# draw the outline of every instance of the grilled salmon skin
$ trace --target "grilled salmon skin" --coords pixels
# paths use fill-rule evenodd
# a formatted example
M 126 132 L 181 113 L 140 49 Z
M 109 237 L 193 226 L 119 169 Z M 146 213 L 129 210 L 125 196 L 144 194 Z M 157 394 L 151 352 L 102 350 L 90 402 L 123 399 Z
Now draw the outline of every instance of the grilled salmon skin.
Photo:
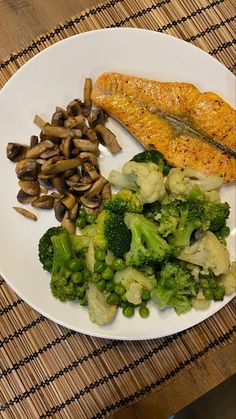
M 147 149 L 155 149 L 161 152 L 170 165 L 183 168 L 189 167 L 207 174 L 224 174 L 225 182 L 235 181 L 236 177 L 236 111 L 222 99 L 214 93 L 209 92 L 201 93 L 193 84 L 178 82 L 160 82 L 117 73 L 104 73 L 96 81 L 92 93 L 92 100 L 124 125 L 137 140 Z

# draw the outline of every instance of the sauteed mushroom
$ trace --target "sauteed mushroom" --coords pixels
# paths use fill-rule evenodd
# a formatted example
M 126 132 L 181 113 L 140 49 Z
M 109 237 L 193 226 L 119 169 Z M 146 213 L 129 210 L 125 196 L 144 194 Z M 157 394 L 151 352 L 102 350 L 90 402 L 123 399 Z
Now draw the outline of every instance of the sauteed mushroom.
M 40 191 L 40 186 L 38 181 L 34 181 L 20 180 L 18 183 L 21 189 L 27 194 L 31 196 L 38 196 Z
M 9 142 L 6 149 L 6 154 L 8 159 L 14 162 L 18 162 L 21 160 L 25 159 L 26 154 L 29 148 L 29 147 L 21 145 L 21 144 Z
M 7 145 L 6 153 L 8 158 L 17 163 L 16 172 L 19 182 L 20 190 L 17 195 L 17 200 L 22 203 L 31 203 L 34 207 L 46 209 L 54 208 L 55 218 L 60 222 L 70 231 L 75 232 L 75 221 L 78 215 L 78 208 L 83 205 L 87 213 L 98 214 L 102 207 L 102 200 L 111 195 L 110 185 L 100 174 L 98 159 L 99 151 L 99 143 L 98 139 L 104 142 L 103 135 L 111 140 L 113 134 L 107 131 L 102 128 L 108 116 L 100 108 L 92 109 L 91 93 L 92 87 L 92 79 L 86 78 L 84 85 L 84 97 L 82 102 L 78 99 L 72 100 L 65 109 L 57 106 L 51 118 L 51 123 L 47 122 L 37 114 L 34 119 L 40 130 L 39 135 L 31 135 L 29 146 L 13 143 Z
M 16 173 L 18 178 L 22 180 L 37 180 L 38 169 L 38 165 L 36 161 L 37 160 L 29 159 L 26 159 L 19 161 L 16 166 Z

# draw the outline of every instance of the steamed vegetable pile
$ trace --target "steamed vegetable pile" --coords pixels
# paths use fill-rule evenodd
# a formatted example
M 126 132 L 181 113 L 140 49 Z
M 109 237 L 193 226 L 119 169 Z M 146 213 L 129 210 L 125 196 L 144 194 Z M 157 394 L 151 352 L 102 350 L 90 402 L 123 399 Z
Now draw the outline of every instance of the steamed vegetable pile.
M 52 227 L 41 238 L 39 244 L 39 258 L 44 268 L 51 273 L 50 285 L 53 296 L 61 301 L 76 301 L 83 306 L 88 306 L 89 318 L 98 324 L 104 324 L 113 320 L 119 308 L 125 317 L 132 317 L 138 309 L 140 317 L 147 318 L 151 306 L 156 305 L 160 310 L 171 308 L 178 314 L 184 314 L 192 308 L 203 309 L 209 307 L 211 301 L 222 301 L 225 295 L 231 295 L 236 290 L 236 262 L 231 263 L 226 244 L 229 229 L 226 224 L 230 211 L 228 203 L 220 201 L 219 190 L 223 182 L 223 177 L 219 175 L 204 175 L 191 169 L 170 168 L 158 151 L 146 151 L 134 156 L 132 160 L 124 164 L 121 172 L 113 170 L 107 180 L 120 190 L 102 203 L 103 207 L 97 218 L 88 214 L 81 207 L 76 223 L 79 230 L 78 234 L 71 234 L 62 227 Z

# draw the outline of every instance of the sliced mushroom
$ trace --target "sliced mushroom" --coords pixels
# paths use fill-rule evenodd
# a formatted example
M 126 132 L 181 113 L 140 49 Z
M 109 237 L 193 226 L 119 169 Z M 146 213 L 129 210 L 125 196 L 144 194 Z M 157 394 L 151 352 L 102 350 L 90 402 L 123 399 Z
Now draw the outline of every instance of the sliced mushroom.
M 33 201 L 31 204 L 32 204 L 32 206 L 43 209 L 49 209 L 53 208 L 55 198 L 51 195 L 43 195 Z
M 77 200 L 75 204 L 68 212 L 68 218 L 73 221 L 76 221 L 78 213 L 78 211 L 79 205 Z
M 98 166 L 98 160 L 94 153 L 88 152 L 81 152 L 80 154 L 80 158 L 84 161 L 82 162 L 89 162 L 94 166 Z
M 75 136 L 74 135 L 72 129 L 67 128 L 59 126 L 52 126 L 48 124 L 46 124 L 43 128 L 42 132 L 43 132 L 44 135 L 51 137 L 66 138 Z
M 64 194 L 62 194 L 58 192 L 55 191 L 50 194 L 56 199 L 60 199 L 60 200 L 64 198 Z
M 13 207 L 13 209 L 25 217 L 31 219 L 35 221 L 37 221 L 37 216 L 31 212 L 25 209 L 26 208 L 17 207 Z
M 17 200 L 22 204 L 27 204 L 32 202 L 35 198 L 35 196 L 32 196 L 28 194 L 21 189 L 20 189 L 17 195 Z
M 98 107 L 97 107 L 93 109 L 92 108 L 91 115 L 92 116 L 88 116 L 88 120 L 90 127 L 94 128 L 96 125 L 100 124 L 105 125 L 106 122 L 108 118 L 108 116 L 105 112 L 105 111 Z
M 21 189 L 27 194 L 31 196 L 38 196 L 40 192 L 40 186 L 38 181 L 30 181 L 20 180 L 18 183 Z
M 70 193 L 66 193 L 61 201 L 66 208 L 70 210 L 73 208 L 76 202 L 76 199 L 74 195 Z
M 116 153 L 122 150 L 121 146 L 118 143 L 116 137 L 108 128 L 101 124 L 98 124 L 95 128 L 96 132 L 98 133 L 101 140 L 112 153 Z
M 66 119 L 64 125 L 67 128 L 76 128 L 83 129 L 84 125 L 85 127 L 85 122 L 86 120 L 84 116 L 83 115 L 79 115 L 77 116 L 71 116 Z
M 87 116 L 90 114 L 92 105 L 91 97 L 92 87 L 92 79 L 90 78 L 86 78 L 84 84 L 84 90 L 83 94 L 84 98 L 84 102 L 85 103 L 81 104 L 82 110 L 83 115 Z
M 57 176 L 53 178 L 52 181 L 55 188 L 59 193 L 64 194 L 67 189 L 67 185 L 65 179 L 61 177 L 57 177 Z
M 88 174 L 90 177 L 92 181 L 94 181 L 98 179 L 100 175 L 95 167 L 89 162 L 85 162 L 84 165 L 84 169 Z
M 33 134 L 30 138 L 30 149 L 34 148 L 33 147 L 37 145 L 39 140 L 38 141 L 38 136 L 34 135 Z
M 64 156 L 68 159 L 69 159 L 71 155 L 71 151 L 72 143 L 70 136 L 69 138 L 63 139 L 61 144 L 60 146 L 60 150 Z
M 76 230 L 75 222 L 69 219 L 68 211 L 66 211 L 62 221 L 61 224 L 70 234 L 74 234 Z
M 24 159 L 25 159 L 26 154 L 29 149 L 29 147 L 16 143 L 9 142 L 7 145 L 6 150 L 6 154 L 8 159 L 14 162 L 18 162 Z
M 98 195 L 94 195 L 90 197 L 91 196 L 85 195 L 81 197 L 80 196 L 80 200 L 84 207 L 91 208 L 97 208 L 101 203 L 101 197 Z
M 63 126 L 65 121 L 67 117 L 67 112 L 62 108 L 58 108 L 53 114 L 51 120 L 51 125 L 54 126 Z
M 80 100 L 75 99 L 70 102 L 69 103 L 67 106 L 67 110 L 68 114 L 72 116 L 76 116 L 80 114 L 81 114 L 81 108 L 80 104 L 81 104 Z
M 75 138 L 77 139 L 73 139 L 73 142 L 76 148 L 80 151 L 87 151 L 95 153 L 98 153 L 98 142 L 93 142 L 87 139 L 79 139 Z
M 60 200 L 55 200 L 54 205 L 54 209 L 55 219 L 56 217 L 57 221 L 62 222 L 64 216 L 66 211 L 66 207 L 62 204 Z
M 39 178 L 39 182 L 42 187 L 48 190 L 53 188 L 53 186 L 54 186 L 51 178 L 50 177 L 47 177 L 43 178 Z
M 22 180 L 37 180 L 38 166 L 36 160 L 30 159 L 26 159 L 19 161 L 16 166 L 16 173 L 18 178 Z
M 72 182 L 76 183 L 80 182 L 81 177 L 79 173 L 77 173 L 73 175 L 66 180 L 66 183 L 69 184 L 68 182 Z
M 49 149 L 44 152 L 40 155 L 40 158 L 44 159 L 48 159 L 55 156 L 59 155 L 59 148 L 58 146 L 54 144 L 54 148 L 53 149 Z
M 41 129 L 43 129 L 44 125 L 45 127 L 46 121 L 38 115 L 36 114 L 34 118 L 34 123 Z
M 85 184 L 81 183 L 76 183 L 72 185 L 71 185 L 69 189 L 72 192 L 83 192 L 88 191 L 91 187 L 91 183 L 89 184 L 90 183 Z
M 90 128 L 89 128 L 86 126 L 83 130 L 82 132 L 85 137 L 94 142 L 97 142 L 98 140 L 97 135 L 94 129 Z
M 111 198 L 112 195 L 111 186 L 109 182 L 107 182 L 103 187 L 102 191 L 101 192 L 101 196 L 102 200 L 105 200 Z
M 47 150 L 50 149 L 54 148 L 54 144 L 53 142 L 49 140 L 44 140 L 46 141 L 42 141 L 34 146 L 34 147 L 27 152 L 26 157 L 27 158 L 33 158 L 31 159 L 38 158 L 43 153 Z
M 52 158 L 45 162 L 41 169 L 42 173 L 46 174 L 47 175 L 56 175 L 58 174 L 77 167 L 81 165 L 81 161 L 82 162 L 80 158 L 66 159 L 59 159 L 57 156 Z
M 87 194 L 86 195 L 86 196 L 91 198 L 96 196 L 100 194 L 104 186 L 107 182 L 107 181 L 104 177 L 100 175 L 99 177 L 94 183 Z
M 64 179 L 68 179 L 73 175 L 76 173 L 77 173 L 77 168 L 72 168 L 74 169 L 70 169 L 62 173 L 61 175 Z

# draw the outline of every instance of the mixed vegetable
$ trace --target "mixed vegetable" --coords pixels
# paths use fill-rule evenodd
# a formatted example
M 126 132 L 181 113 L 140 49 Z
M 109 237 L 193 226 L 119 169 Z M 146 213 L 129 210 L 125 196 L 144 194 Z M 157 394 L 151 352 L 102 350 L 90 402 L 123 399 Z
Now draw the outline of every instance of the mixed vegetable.
M 228 203 L 220 201 L 219 189 L 223 182 L 223 177 L 206 175 L 189 169 L 170 168 L 158 151 L 143 151 L 124 164 L 121 172 L 112 170 L 108 179 L 111 184 L 119 188 L 118 192 L 104 201 L 100 213 L 96 216 L 87 213 L 82 207 L 79 211 L 76 225 L 79 230 L 78 234 L 71 234 L 63 226 L 51 227 L 39 241 L 39 259 L 44 269 L 51 273 L 51 291 L 54 297 L 62 301 L 77 301 L 80 305 L 88 307 L 90 319 L 98 324 L 105 324 L 113 320 L 119 308 L 125 317 L 132 317 L 138 309 L 140 317 L 148 318 L 151 300 L 160 309 L 173 308 L 178 315 L 188 312 L 192 307 L 200 309 L 209 307 L 211 301 L 219 301 L 236 290 L 236 262 L 230 263 L 229 253 L 226 246 L 226 238 L 230 231 L 226 224 L 230 211 Z

